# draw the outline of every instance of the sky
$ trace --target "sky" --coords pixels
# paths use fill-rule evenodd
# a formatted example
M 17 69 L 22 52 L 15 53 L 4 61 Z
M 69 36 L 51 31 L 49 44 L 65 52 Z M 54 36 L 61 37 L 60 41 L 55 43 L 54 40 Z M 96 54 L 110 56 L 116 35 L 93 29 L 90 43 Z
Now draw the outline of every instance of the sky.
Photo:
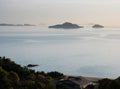
M 45 24 L 47 25 L 61 23 L 66 22 L 70 22 L 80 24 L 89 24 L 93 23 L 100 24 L 108 26 L 120 26 L 120 0 L 0 0 L 0 23 L 21 23 L 40 24 Z

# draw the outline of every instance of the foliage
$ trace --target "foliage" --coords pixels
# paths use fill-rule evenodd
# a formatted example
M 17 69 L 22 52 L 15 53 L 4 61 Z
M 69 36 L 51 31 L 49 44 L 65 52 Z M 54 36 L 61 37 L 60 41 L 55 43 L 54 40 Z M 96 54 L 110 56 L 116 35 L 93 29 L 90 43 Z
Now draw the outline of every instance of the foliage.
M 9 75 L 5 70 L 0 67 L 0 89 L 10 89 L 11 87 L 11 83 L 9 79 L 8 80 L 8 75 Z
M 55 78 L 59 79 L 64 77 L 65 76 L 61 73 L 55 71 L 53 72 L 48 72 L 47 75 L 53 77 L 51 78 Z
M 99 81 L 99 89 L 120 89 L 120 77 L 118 77 L 118 78 L 114 80 L 108 79 L 103 79 Z
M 36 72 L 33 70 L 29 69 L 26 67 L 22 67 L 21 65 L 17 64 L 13 61 L 11 61 L 11 59 L 3 57 L 0 57 L 0 89 L 56 89 L 55 84 L 52 77 L 43 72 Z
M 35 71 L 26 67 L 22 67 L 21 65 L 17 64 L 9 58 L 4 57 L 0 57 L 0 89 L 65 89 L 69 88 L 65 85 L 61 86 L 57 86 L 56 83 L 60 79 L 64 78 L 64 75 L 61 73 L 55 71 L 53 72 L 46 73 L 42 71 L 40 73 L 39 71 L 35 72 Z M 109 79 L 103 79 L 98 81 L 99 85 L 99 89 L 120 89 L 120 77 L 117 77 L 119 78 L 113 80 Z

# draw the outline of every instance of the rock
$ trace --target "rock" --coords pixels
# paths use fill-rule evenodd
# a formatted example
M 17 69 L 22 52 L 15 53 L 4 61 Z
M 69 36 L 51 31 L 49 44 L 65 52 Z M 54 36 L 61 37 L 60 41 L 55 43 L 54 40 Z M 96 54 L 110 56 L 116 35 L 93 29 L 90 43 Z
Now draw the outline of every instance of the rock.
M 40 65 L 32 64 L 28 64 L 27 67 L 35 67 Z

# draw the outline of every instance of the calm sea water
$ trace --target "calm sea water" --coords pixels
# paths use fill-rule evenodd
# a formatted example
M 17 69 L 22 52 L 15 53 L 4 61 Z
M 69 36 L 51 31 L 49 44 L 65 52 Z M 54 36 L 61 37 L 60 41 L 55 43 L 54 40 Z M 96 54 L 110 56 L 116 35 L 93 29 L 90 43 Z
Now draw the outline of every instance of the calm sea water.
M 58 71 L 64 73 L 64 74 L 75 75 L 93 76 L 104 77 L 116 78 L 116 77 L 120 76 L 120 28 L 111 28 L 95 29 L 89 28 L 73 29 L 69 30 L 57 29 L 49 29 L 45 26 L 25 27 L 12 27 L 8 26 L 4 27 L 0 26 L 0 56 L 5 56 L 10 58 L 15 61 L 15 62 L 24 66 L 31 63 L 33 64 L 37 64 L 40 66 L 33 68 L 36 70 L 48 72 L 51 71 Z

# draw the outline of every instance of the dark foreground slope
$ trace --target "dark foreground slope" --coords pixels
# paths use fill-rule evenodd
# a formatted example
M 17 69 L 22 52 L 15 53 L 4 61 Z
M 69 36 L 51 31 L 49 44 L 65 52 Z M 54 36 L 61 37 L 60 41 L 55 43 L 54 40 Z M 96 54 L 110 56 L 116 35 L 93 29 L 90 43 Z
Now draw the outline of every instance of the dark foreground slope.
M 11 61 L 11 59 L 3 57 L 0 57 L 0 89 L 120 89 L 120 77 L 116 79 L 113 80 L 109 79 L 104 79 L 88 77 L 78 76 L 66 76 L 61 73 L 54 71 L 56 72 L 51 72 L 47 73 L 43 72 L 38 72 L 40 71 L 35 72 L 34 70 L 30 69 L 26 66 L 22 67 L 21 65 L 17 64 L 13 61 Z
M 10 58 L 0 57 L 0 89 L 56 89 L 55 84 L 52 77 L 53 76 L 50 71 L 50 73 L 39 72 L 35 72 L 35 71 L 30 69 L 26 67 L 21 67 L 21 65 L 17 64 L 9 59 Z M 54 76 L 55 74 L 57 79 L 58 78 L 63 77 L 63 74 L 56 72 L 54 72 Z

